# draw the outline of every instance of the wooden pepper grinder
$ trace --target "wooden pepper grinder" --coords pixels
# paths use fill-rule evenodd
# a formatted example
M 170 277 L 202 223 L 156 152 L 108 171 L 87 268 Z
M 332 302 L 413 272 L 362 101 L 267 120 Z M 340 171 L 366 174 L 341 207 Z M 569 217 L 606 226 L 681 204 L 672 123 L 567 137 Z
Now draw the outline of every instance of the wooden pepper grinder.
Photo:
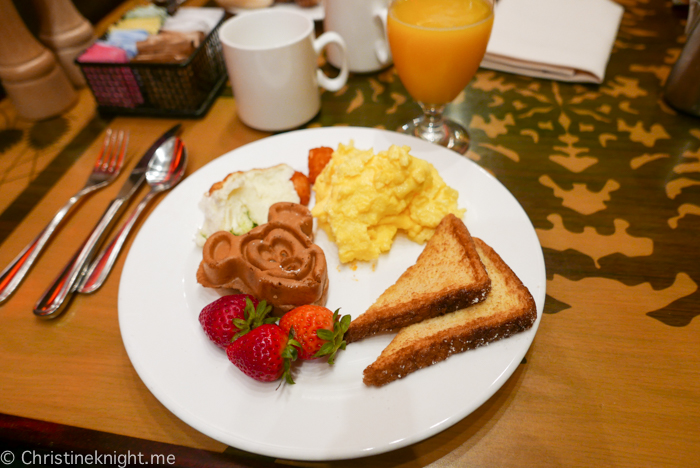
M 39 19 L 39 39 L 54 52 L 59 62 L 72 82 L 77 87 L 84 87 L 86 83 L 82 73 L 74 61 L 77 57 L 95 41 L 94 28 L 87 19 L 82 16 L 70 0 L 32 0 Z
M 0 0 L 0 73 L 0 78 L 8 96 L 13 102 L 19 116 L 31 120 L 41 120 L 59 115 L 74 105 L 78 97 L 77 93 L 64 71 L 58 64 L 55 56 L 34 37 L 24 24 L 11 0 Z

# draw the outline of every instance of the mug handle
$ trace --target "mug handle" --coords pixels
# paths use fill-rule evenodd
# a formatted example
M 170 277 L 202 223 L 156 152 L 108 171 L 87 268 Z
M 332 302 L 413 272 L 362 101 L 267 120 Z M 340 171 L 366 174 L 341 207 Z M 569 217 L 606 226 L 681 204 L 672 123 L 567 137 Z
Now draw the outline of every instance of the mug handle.
M 326 75 L 319 69 L 317 69 L 317 78 L 319 85 L 329 91 L 334 92 L 340 90 L 346 83 L 348 78 L 349 72 L 346 53 L 346 46 L 344 41 L 340 35 L 335 32 L 329 31 L 323 34 L 313 41 L 314 49 L 316 54 L 320 55 L 321 51 L 329 44 L 334 43 L 339 47 L 342 57 L 342 63 L 339 75 L 335 78 L 331 78 Z
M 388 42 L 387 25 L 387 20 L 388 10 L 385 8 L 374 12 L 374 18 L 379 21 L 382 27 L 383 37 L 375 41 L 374 47 L 376 56 L 381 65 L 387 65 L 391 63 L 392 57 Z

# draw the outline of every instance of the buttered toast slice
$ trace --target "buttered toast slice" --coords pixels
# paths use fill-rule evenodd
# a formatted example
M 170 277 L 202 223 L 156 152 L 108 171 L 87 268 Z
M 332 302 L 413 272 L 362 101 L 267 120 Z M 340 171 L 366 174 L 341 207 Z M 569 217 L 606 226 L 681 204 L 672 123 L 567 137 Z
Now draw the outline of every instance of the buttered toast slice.
M 388 288 L 369 309 L 352 321 L 344 338 L 349 343 L 377 333 L 395 330 L 423 320 L 460 309 L 484 300 L 490 290 L 490 280 L 476 250 L 472 237 L 463 222 L 453 214 L 448 214 L 441 221 L 414 265 L 408 268 L 393 285 Z
M 492 248 L 479 239 L 475 238 L 476 247 L 491 279 L 491 290 L 487 298 L 482 302 L 455 312 L 423 321 L 402 329 L 380 355 L 376 361 L 365 369 L 363 381 L 367 386 L 380 386 L 401 378 L 417 370 L 446 359 L 451 355 L 491 343 L 528 329 L 533 325 L 537 317 L 536 305 L 529 291 L 515 274 Z

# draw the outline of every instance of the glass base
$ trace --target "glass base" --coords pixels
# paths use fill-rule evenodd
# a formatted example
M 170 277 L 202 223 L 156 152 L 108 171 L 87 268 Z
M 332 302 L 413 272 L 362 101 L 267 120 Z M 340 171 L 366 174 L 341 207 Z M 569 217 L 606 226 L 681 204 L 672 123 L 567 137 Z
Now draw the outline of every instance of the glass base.
M 399 128 L 398 131 L 405 134 L 412 135 L 435 144 L 437 144 L 452 150 L 460 154 L 465 154 L 469 147 L 470 138 L 466 129 L 458 123 L 442 117 L 441 108 L 438 113 L 425 112 L 423 115 L 407 123 Z

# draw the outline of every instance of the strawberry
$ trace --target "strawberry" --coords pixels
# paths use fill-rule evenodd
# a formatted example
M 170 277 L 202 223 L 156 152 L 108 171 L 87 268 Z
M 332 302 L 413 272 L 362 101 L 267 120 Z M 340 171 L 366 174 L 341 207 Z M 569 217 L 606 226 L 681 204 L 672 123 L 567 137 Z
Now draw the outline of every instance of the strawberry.
M 204 307 L 200 313 L 199 318 L 200 323 L 206 335 L 218 346 L 224 349 L 239 336 L 250 329 L 275 319 L 265 317 L 271 309 L 265 301 L 259 302 L 254 296 L 246 294 L 234 294 L 221 297 Z
M 283 376 L 288 383 L 294 384 L 290 371 L 291 363 L 296 357 L 295 341 L 276 324 L 263 324 L 241 336 L 226 348 L 227 356 L 232 363 L 247 375 L 258 381 L 267 382 L 272 382 Z
M 324 356 L 328 356 L 328 363 L 332 365 L 336 354 L 339 349 L 345 349 L 346 343 L 343 339 L 344 334 L 347 330 L 351 319 L 349 315 L 339 318 L 339 309 L 333 313 L 325 307 L 314 305 L 304 305 L 287 312 L 280 321 L 279 326 L 287 333 L 292 333 L 294 337 L 300 344 L 299 357 L 305 360 L 317 359 Z

